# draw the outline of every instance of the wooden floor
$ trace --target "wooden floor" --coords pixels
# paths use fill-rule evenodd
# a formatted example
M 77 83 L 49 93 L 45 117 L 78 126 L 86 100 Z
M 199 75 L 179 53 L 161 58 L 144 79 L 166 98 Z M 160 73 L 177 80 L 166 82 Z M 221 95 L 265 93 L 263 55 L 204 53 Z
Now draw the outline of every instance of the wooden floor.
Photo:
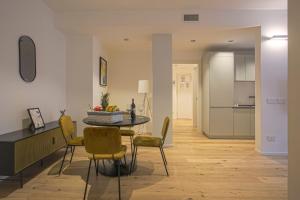
M 203 199 L 216 200 L 287 200 L 287 156 L 260 156 L 254 149 L 254 140 L 211 140 L 193 130 L 190 121 L 174 121 L 174 147 L 165 149 L 170 177 L 166 177 L 159 149 L 141 149 L 138 155 L 138 167 L 132 176 L 121 177 L 122 199 L 148 200 L 199 200 Z M 25 171 L 25 184 L 23 189 L 18 188 L 18 183 L 10 182 L 0 182 L 0 198 L 13 200 L 30 199 L 36 200 L 41 199 L 47 200 L 68 199 L 82 199 L 87 171 L 88 163 L 83 147 L 76 150 L 72 164 L 66 167 L 62 175 L 57 175 L 62 151 L 45 160 L 44 169 L 37 164 Z M 88 195 L 88 199 L 117 199 L 117 178 L 100 176 L 96 178 L 94 170 L 92 170 Z

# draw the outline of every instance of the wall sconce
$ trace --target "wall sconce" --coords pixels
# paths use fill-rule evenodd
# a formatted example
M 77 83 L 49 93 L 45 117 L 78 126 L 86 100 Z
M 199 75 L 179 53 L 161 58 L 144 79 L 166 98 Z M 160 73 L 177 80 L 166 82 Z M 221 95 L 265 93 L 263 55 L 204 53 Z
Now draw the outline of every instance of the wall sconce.
M 272 40 L 288 40 L 288 35 L 273 35 L 273 36 L 268 39 Z

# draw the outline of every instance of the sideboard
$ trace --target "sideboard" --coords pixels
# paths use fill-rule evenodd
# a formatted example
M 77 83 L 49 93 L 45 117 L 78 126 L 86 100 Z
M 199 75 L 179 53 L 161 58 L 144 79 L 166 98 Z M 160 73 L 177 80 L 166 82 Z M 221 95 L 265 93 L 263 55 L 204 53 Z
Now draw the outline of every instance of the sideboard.
M 44 128 L 38 129 L 39 130 L 24 129 L 0 135 L 0 176 L 14 176 L 19 175 L 20 186 L 23 187 L 23 170 L 35 163 L 39 161 L 65 146 L 66 144 L 63 136 L 58 121 L 53 121 L 55 122 L 46 123 Z M 74 122 L 74 123 L 76 128 L 76 122 Z

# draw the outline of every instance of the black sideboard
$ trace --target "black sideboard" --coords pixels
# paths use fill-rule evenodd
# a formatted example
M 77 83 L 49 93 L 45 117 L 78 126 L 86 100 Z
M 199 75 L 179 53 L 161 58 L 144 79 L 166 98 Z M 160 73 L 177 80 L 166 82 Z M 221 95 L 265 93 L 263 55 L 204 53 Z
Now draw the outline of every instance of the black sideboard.
M 63 136 L 58 122 L 56 121 L 45 124 L 45 127 L 37 130 L 24 129 L 0 135 L 0 176 L 11 176 L 20 175 L 20 182 L 21 188 L 23 185 L 23 179 L 22 174 L 23 170 L 46 157 L 65 146 L 66 144 Z M 75 126 L 76 128 L 76 122 L 74 122 Z

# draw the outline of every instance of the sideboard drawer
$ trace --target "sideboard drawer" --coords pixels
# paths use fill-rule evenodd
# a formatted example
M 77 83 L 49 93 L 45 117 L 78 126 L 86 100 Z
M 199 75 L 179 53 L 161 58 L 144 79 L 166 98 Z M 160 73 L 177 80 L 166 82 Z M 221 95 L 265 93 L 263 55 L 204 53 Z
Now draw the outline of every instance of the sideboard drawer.
M 65 142 L 62 135 L 60 128 L 56 128 L 47 132 L 47 134 L 41 134 L 22 140 L 19 141 L 15 143 L 15 148 L 14 152 L 15 160 L 15 173 L 17 173 L 41 159 L 45 157 L 59 149 L 65 145 Z

